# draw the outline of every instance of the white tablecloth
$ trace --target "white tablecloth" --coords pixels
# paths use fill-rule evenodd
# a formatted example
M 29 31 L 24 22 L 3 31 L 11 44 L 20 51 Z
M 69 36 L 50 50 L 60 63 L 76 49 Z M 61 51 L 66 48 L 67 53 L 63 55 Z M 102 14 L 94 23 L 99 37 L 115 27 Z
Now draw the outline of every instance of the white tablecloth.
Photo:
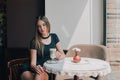
M 60 60 L 53 64 L 46 62 L 44 64 L 45 67 L 47 72 L 56 74 L 65 75 L 74 76 L 72 75 L 83 76 L 93 76 L 95 77 L 99 75 L 100 76 L 104 76 L 111 72 L 110 64 L 106 61 L 98 59 L 90 58 L 86 58 L 82 57 L 80 62 L 79 63 L 75 63 L 71 60 L 73 60 L 72 57 L 68 57 L 62 60 Z

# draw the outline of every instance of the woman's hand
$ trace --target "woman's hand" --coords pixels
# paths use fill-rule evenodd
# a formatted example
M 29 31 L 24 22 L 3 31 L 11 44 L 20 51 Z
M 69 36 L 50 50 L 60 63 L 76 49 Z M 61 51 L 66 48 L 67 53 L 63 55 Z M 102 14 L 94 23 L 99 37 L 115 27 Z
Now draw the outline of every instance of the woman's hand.
M 38 75 L 39 74 L 40 74 L 44 72 L 44 69 L 39 65 L 37 65 L 34 69 Z
M 58 51 L 56 51 L 56 52 L 55 56 L 56 54 L 56 59 L 59 60 L 61 56 L 61 53 Z

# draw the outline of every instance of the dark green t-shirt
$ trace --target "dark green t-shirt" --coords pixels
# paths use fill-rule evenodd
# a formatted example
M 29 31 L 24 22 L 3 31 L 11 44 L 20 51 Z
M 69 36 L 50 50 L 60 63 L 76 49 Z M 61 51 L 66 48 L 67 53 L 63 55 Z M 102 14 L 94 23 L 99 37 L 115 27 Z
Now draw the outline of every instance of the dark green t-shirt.
M 50 36 L 51 36 L 51 40 L 50 44 L 46 45 L 44 45 L 44 49 L 43 53 L 44 51 L 44 56 L 42 56 L 42 55 L 38 48 L 36 48 L 35 43 L 35 39 L 33 38 L 30 43 L 30 49 L 36 49 L 37 51 L 37 65 L 39 65 L 43 66 L 44 62 L 50 59 L 50 48 L 56 48 L 56 44 L 59 42 L 59 38 L 58 37 L 55 33 L 51 33 Z M 30 61 L 25 62 L 21 67 L 20 70 L 20 74 L 25 71 L 29 71 L 36 72 L 32 70 L 31 71 L 30 65 Z
M 36 47 L 35 43 L 35 39 L 32 39 L 31 43 L 30 41 L 30 49 L 36 49 L 37 51 L 37 64 L 41 65 L 42 66 L 44 62 L 48 60 L 49 58 L 50 60 L 50 48 L 56 48 L 56 44 L 59 42 L 59 38 L 58 37 L 55 33 L 51 33 L 50 36 L 51 36 L 51 40 L 50 44 L 44 44 L 44 49 L 43 54 L 42 56 L 42 52 Z

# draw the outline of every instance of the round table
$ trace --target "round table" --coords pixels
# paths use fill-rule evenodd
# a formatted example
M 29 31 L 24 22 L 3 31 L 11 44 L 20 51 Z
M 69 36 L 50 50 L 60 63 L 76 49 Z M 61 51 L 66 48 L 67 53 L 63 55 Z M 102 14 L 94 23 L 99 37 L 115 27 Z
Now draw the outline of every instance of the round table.
M 75 76 L 74 75 L 81 77 L 83 76 L 87 77 L 91 76 L 95 77 L 100 76 L 104 76 L 111 72 L 111 68 L 109 63 L 106 61 L 98 59 L 93 58 L 89 58 L 81 57 L 81 61 L 77 63 L 75 63 L 73 62 L 73 58 L 71 57 L 66 57 L 65 59 L 61 60 L 59 60 L 53 63 L 52 61 L 52 63 L 49 61 L 48 61 L 44 63 L 44 67 L 45 67 L 47 72 L 50 73 L 58 74 L 63 75 Z

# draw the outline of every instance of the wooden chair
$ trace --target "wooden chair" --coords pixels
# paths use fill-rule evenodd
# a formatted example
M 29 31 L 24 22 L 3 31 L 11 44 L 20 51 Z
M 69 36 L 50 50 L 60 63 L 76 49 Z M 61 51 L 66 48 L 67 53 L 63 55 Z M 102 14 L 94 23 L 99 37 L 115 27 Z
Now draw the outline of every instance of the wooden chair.
M 9 80 L 21 80 L 19 72 L 20 68 L 23 64 L 25 61 L 30 60 L 27 58 L 22 58 L 18 59 L 11 60 L 8 62 L 9 76 Z M 48 74 L 46 72 L 42 74 L 40 78 L 42 79 L 40 80 L 48 80 Z
M 25 61 L 30 60 L 27 58 L 20 58 L 18 59 L 10 60 L 8 63 L 9 76 L 9 80 L 20 80 L 20 76 L 19 72 L 20 68 L 23 64 Z

